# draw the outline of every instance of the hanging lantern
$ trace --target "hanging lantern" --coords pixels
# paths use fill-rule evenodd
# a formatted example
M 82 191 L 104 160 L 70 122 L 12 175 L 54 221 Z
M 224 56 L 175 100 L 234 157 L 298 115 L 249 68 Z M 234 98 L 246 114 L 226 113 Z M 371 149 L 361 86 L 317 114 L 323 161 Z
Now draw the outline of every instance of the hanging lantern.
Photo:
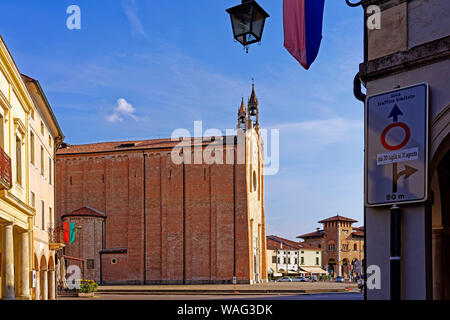
M 242 0 L 242 4 L 239 5 L 226 10 L 230 15 L 233 30 L 234 38 L 245 47 L 251 44 L 261 41 L 263 31 L 266 18 L 270 15 L 259 5 L 253 0 Z

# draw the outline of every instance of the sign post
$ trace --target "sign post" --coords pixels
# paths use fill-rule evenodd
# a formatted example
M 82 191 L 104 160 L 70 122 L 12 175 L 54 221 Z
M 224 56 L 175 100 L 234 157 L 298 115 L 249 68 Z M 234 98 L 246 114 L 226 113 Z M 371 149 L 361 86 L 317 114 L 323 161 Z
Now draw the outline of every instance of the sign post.
M 365 108 L 365 205 L 369 207 L 390 205 L 391 218 L 390 237 L 390 266 L 391 300 L 401 300 L 401 213 L 399 204 L 423 202 L 427 200 L 428 190 L 428 84 L 423 83 L 408 87 L 397 89 L 367 97 Z

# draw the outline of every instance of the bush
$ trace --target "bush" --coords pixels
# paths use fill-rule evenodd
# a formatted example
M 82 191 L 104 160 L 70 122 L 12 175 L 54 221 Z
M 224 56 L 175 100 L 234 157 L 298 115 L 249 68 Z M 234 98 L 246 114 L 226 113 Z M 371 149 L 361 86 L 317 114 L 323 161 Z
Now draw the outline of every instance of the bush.
M 79 292 L 82 293 L 89 293 L 96 292 L 98 287 L 98 284 L 93 280 L 81 279 L 80 282 L 80 287 Z

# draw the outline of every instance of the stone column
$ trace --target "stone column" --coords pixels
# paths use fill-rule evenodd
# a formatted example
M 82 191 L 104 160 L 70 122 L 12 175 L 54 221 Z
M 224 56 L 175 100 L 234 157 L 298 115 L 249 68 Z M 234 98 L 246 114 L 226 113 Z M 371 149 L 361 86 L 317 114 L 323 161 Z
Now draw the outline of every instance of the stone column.
M 20 261 L 21 259 L 20 274 L 20 281 L 19 294 L 21 299 L 28 300 L 30 299 L 30 281 L 29 252 L 29 232 L 27 231 L 21 234 Z
M 55 270 L 49 270 L 48 273 L 48 296 L 49 300 L 55 300 L 56 298 L 55 290 L 56 286 L 55 285 Z
M 13 234 L 13 222 L 4 226 L 3 237 L 3 244 L 2 267 L 2 299 L 9 300 L 15 299 L 14 274 L 14 257 Z
M 41 289 L 41 300 L 48 300 L 48 281 L 47 270 L 42 270 L 44 271 L 40 271 L 40 275 Z
M 41 287 L 40 278 L 40 272 L 39 270 L 35 270 L 36 274 L 36 285 L 34 289 L 35 291 L 35 300 L 40 300 L 40 285 Z

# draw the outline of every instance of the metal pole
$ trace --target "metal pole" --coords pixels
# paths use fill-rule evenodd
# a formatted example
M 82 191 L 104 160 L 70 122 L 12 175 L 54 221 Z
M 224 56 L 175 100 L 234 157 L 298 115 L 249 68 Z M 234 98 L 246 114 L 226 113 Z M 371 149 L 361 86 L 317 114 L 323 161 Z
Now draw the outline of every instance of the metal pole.
M 391 213 L 390 248 L 390 290 L 391 300 L 401 300 L 401 216 L 400 209 L 397 205 L 393 205 L 390 209 Z

